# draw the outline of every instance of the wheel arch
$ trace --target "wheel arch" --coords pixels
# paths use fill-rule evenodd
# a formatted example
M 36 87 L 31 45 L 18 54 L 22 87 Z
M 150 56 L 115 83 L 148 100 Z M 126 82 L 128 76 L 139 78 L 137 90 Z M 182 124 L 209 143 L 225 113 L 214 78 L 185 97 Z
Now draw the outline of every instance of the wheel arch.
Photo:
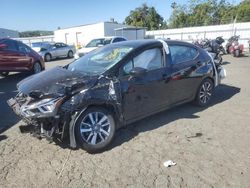
M 46 52 L 44 55 L 44 62 L 46 59 L 45 60 L 46 55 L 50 55 L 51 59 L 53 58 L 52 54 L 50 52 Z
M 76 148 L 77 146 L 75 134 L 75 129 L 76 123 L 81 115 L 83 113 L 88 109 L 90 108 L 97 107 L 103 108 L 107 110 L 112 113 L 116 125 L 116 129 L 120 129 L 123 124 L 121 120 L 119 111 L 117 109 L 114 104 L 108 103 L 94 103 L 90 104 L 81 108 L 81 110 L 79 110 L 76 112 L 71 116 L 71 120 L 69 123 L 69 131 L 70 145 L 72 148 Z

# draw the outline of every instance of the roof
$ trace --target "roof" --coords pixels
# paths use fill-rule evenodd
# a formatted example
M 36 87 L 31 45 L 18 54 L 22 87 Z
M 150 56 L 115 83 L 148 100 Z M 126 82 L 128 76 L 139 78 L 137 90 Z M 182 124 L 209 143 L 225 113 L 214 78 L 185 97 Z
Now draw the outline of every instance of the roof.
M 130 47 L 136 48 L 140 47 L 153 45 L 159 43 L 159 40 L 155 39 L 144 39 L 140 40 L 130 40 L 117 43 L 113 43 L 113 45 L 121 45 L 132 46 Z M 176 40 L 170 40 L 162 39 L 165 41 L 169 44 L 183 44 L 191 46 L 195 46 L 192 44 L 187 42 Z
M 139 30 L 148 29 L 145 27 L 140 27 L 130 26 L 126 26 L 128 27 L 123 27 L 115 29 L 113 30 L 117 31 L 128 30 Z
M 80 25 L 68 27 L 57 29 L 57 31 L 60 30 L 68 29 L 77 27 L 81 27 L 85 26 L 98 24 L 105 23 L 110 23 L 119 25 L 123 25 L 125 24 L 120 24 L 115 22 L 105 21 L 103 22 L 98 22 L 87 24 Z

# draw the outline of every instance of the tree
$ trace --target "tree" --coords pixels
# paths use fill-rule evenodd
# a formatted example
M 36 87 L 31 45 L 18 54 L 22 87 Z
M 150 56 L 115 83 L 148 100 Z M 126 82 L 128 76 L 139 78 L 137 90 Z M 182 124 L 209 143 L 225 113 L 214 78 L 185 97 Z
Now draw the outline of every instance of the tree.
M 242 1 L 237 7 L 237 21 L 240 22 L 245 22 L 250 21 L 250 0 L 244 0 L 246 1 Z
M 187 26 L 199 26 L 204 25 L 223 24 L 232 23 L 236 17 L 238 22 L 243 22 L 250 21 L 250 0 L 246 0 L 242 1 L 239 5 L 233 5 L 229 3 L 225 0 L 207 0 L 209 1 L 201 0 L 190 0 L 188 5 L 183 6 L 174 2 L 171 6 L 173 10 L 172 14 L 169 20 L 169 25 L 171 28 L 175 28 Z
M 160 29 L 164 27 L 165 28 L 167 27 L 166 23 L 161 15 L 157 13 L 156 9 L 153 7 L 148 7 L 147 4 L 143 4 L 142 6 L 137 8 L 134 10 L 130 11 L 130 15 L 125 18 L 125 22 L 126 24 L 135 26 L 140 27 L 147 27 L 149 31 L 150 30 Z
M 19 32 L 19 35 L 21 38 L 26 37 L 35 37 L 42 36 L 53 35 L 53 31 L 42 31 L 38 30 L 36 31 L 29 31 Z

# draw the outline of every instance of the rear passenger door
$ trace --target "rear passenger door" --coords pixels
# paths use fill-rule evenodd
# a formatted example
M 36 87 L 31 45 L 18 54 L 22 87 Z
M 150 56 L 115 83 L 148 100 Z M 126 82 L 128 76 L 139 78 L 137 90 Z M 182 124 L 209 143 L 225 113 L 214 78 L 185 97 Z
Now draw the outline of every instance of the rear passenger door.
M 178 103 L 187 100 L 192 99 L 200 82 L 201 78 L 196 75 L 196 71 L 198 67 L 199 68 L 201 63 L 199 59 L 199 50 L 194 47 L 188 45 L 176 44 L 172 44 L 174 45 L 169 45 L 170 52 L 171 66 L 171 76 L 170 80 L 171 96 L 171 102 L 174 103 Z
M 18 41 L 17 43 L 19 54 L 19 66 L 24 67 L 29 67 L 31 65 L 32 59 L 29 55 L 30 51 L 31 52 L 29 48 L 21 42 Z
M 57 43 L 55 44 L 57 57 L 60 57 L 65 56 L 65 52 L 63 51 L 65 51 L 61 43 Z
M 63 43 L 59 43 L 60 45 L 60 56 L 68 56 L 68 53 L 69 49 L 68 45 L 67 45 Z

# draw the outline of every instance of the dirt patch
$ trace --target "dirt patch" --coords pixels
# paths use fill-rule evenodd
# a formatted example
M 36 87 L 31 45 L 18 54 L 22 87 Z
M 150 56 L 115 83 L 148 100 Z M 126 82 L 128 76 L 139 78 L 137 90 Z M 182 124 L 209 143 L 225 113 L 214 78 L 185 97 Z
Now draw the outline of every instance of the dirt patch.
M 250 120 L 249 112 L 250 102 L 249 98 L 250 94 L 250 57 L 234 58 L 227 56 L 226 61 L 231 63 L 224 64 L 229 76 L 223 81 L 223 85 L 216 89 L 212 104 L 209 108 L 201 109 L 188 104 L 163 112 L 138 122 L 118 131 L 113 144 L 107 151 L 93 155 L 89 154 L 82 150 L 70 150 L 57 144 L 35 138 L 28 134 L 21 134 L 18 127 L 23 124 L 20 122 L 0 135 L 0 187 L 127 187 L 244 187 L 250 187 L 250 149 L 249 144 L 250 128 L 249 124 Z M 169 168 L 164 167 L 163 163 L 167 160 L 172 160 L 176 162 L 176 166 Z

